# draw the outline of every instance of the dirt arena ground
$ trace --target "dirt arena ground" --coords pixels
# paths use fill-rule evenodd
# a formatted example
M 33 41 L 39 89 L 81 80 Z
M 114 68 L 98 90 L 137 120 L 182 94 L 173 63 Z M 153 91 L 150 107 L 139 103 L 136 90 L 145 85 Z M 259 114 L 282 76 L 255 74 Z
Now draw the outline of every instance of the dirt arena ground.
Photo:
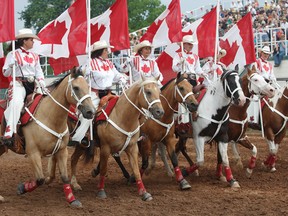
M 10 152 L 2 156 L 0 160 L 0 193 L 6 201 L 0 204 L 0 216 L 32 215 L 37 216 L 64 215 L 103 215 L 107 216 L 114 215 L 147 215 L 151 216 L 170 215 L 264 215 L 288 215 L 288 208 L 287 204 L 288 196 L 288 174 L 288 153 L 287 137 L 283 141 L 279 151 L 275 173 L 269 173 L 262 168 L 261 164 L 268 152 L 266 143 L 263 138 L 256 134 L 250 134 L 251 141 L 258 147 L 258 157 L 257 164 L 251 179 L 247 179 L 245 175 L 245 169 L 238 169 L 230 156 L 230 160 L 234 176 L 239 181 L 241 188 L 233 191 L 226 183 L 220 182 L 214 178 L 216 162 L 216 149 L 207 145 L 205 149 L 205 165 L 200 171 L 200 177 L 192 176 L 187 178 L 192 187 L 190 191 L 180 191 L 174 179 L 167 176 L 160 158 L 157 159 L 156 168 L 150 176 L 144 176 L 143 180 L 147 190 L 151 193 L 154 199 L 150 202 L 144 202 L 138 197 L 136 185 L 128 185 L 122 176 L 115 162 L 110 157 L 108 174 L 106 184 L 107 199 L 101 200 L 96 197 L 98 178 L 92 178 L 90 174 L 93 165 L 88 165 L 84 167 L 82 163 L 79 164 L 78 178 L 83 190 L 75 193 L 76 197 L 83 203 L 83 209 L 76 209 L 70 208 L 65 199 L 59 179 L 50 185 L 44 185 L 33 192 L 20 196 L 16 194 L 17 183 L 34 178 L 33 177 L 29 160 L 23 156 Z M 245 167 L 250 157 L 250 151 L 239 146 Z M 193 143 L 189 140 L 189 147 L 190 155 L 195 158 Z M 186 166 L 187 163 L 181 155 L 179 161 L 180 166 Z M 43 158 L 44 170 L 47 164 L 47 158 Z M 73 148 L 69 146 L 69 153 L 73 153 Z M 123 157 L 124 163 L 128 166 L 127 159 Z

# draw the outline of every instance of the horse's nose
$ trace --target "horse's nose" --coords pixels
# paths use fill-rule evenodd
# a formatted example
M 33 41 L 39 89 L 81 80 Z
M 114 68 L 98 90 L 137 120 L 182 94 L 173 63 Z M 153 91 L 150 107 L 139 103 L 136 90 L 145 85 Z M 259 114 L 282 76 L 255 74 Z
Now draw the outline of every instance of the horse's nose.
M 158 108 L 153 111 L 155 112 L 152 112 L 153 116 L 157 119 L 163 118 L 162 117 L 164 114 L 164 110 L 159 108 Z
M 192 112 L 197 111 L 198 107 L 198 106 L 199 105 L 194 103 L 192 101 L 188 107 L 189 111 Z

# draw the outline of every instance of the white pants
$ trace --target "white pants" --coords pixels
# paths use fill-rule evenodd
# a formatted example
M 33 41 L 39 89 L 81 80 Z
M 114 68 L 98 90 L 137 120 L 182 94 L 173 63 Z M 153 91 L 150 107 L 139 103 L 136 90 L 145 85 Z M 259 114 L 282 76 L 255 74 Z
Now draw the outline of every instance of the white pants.
M 77 128 L 75 133 L 72 138 L 72 141 L 82 142 L 81 141 L 85 136 L 86 133 L 89 128 L 90 124 L 91 126 L 92 124 L 93 119 L 85 119 L 82 114 L 80 114 L 79 119 L 80 123 L 81 123 L 79 127 Z M 91 92 L 91 99 L 94 106 L 96 110 L 97 111 L 100 101 L 100 99 L 97 93 L 93 92 Z
M 13 87 L 11 81 L 10 86 L 8 92 L 9 102 L 8 106 L 4 113 L 7 124 L 4 136 L 7 137 L 12 137 L 12 136 L 15 130 L 16 133 L 17 128 L 17 124 L 20 118 L 22 107 L 23 109 L 26 93 L 25 89 L 23 86 L 21 82 L 16 81 L 15 84 L 15 92 L 13 92 Z M 15 109 L 15 117 L 14 114 L 13 109 L 14 111 Z
M 178 113 L 179 111 L 178 120 L 178 124 L 182 123 L 186 124 L 184 123 L 189 123 L 189 112 L 183 105 L 179 104 L 178 107 Z

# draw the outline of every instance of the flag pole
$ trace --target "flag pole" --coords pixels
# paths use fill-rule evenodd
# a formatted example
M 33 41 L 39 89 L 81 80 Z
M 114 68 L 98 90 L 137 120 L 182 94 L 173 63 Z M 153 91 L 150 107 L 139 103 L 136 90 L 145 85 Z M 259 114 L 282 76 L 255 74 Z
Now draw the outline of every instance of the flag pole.
M 15 69 L 16 71 L 15 64 L 13 64 L 12 75 L 12 81 L 13 85 L 12 90 L 13 94 L 12 92 L 12 98 L 14 98 L 15 94 L 14 96 L 15 91 L 16 79 Z M 12 122 L 15 123 L 14 120 L 16 119 L 15 115 L 16 116 L 15 104 L 15 100 L 13 99 L 11 104 L 13 108 L 13 118 Z M 12 54 L 14 60 L 15 58 L 15 40 L 13 40 L 12 43 Z M 14 130 L 13 133 L 17 133 L 17 123 L 15 128 L 14 126 Z
M 215 45 L 214 60 L 215 65 L 217 63 L 217 59 L 216 59 L 218 54 L 219 38 L 219 16 L 220 4 L 220 0 L 217 0 L 216 13 L 216 35 L 215 39 L 216 38 Z
M 89 84 L 89 92 L 91 96 L 91 72 L 90 74 L 91 68 L 90 62 L 91 60 L 91 24 L 90 26 L 91 21 L 91 17 L 90 10 L 91 6 L 90 4 L 90 0 L 88 0 L 86 1 L 87 9 L 87 36 L 88 54 L 88 62 Z M 90 141 L 94 140 L 93 139 L 93 121 L 91 121 L 90 124 Z

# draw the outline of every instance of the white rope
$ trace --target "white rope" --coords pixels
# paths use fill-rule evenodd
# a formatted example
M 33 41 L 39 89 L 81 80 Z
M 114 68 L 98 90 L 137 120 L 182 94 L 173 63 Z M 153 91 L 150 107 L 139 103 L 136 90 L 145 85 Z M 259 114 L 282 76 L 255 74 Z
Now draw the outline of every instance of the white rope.
M 236 124 L 240 124 L 241 126 L 241 132 L 239 136 L 235 142 L 238 142 L 243 134 L 244 132 L 244 128 L 245 124 L 248 120 L 248 117 L 245 117 L 247 118 L 241 121 L 237 120 L 236 120 L 229 118 L 229 121 Z
M 37 124 L 48 132 L 52 134 L 58 138 L 58 139 L 54 148 L 51 154 L 46 156 L 53 156 L 60 148 L 63 137 L 67 134 L 69 130 L 68 131 L 68 126 L 66 129 L 63 133 L 58 133 L 53 130 L 47 126 L 45 125 L 34 117 L 32 113 L 31 113 L 27 107 L 25 107 L 26 112 L 30 115 L 30 116 Z

